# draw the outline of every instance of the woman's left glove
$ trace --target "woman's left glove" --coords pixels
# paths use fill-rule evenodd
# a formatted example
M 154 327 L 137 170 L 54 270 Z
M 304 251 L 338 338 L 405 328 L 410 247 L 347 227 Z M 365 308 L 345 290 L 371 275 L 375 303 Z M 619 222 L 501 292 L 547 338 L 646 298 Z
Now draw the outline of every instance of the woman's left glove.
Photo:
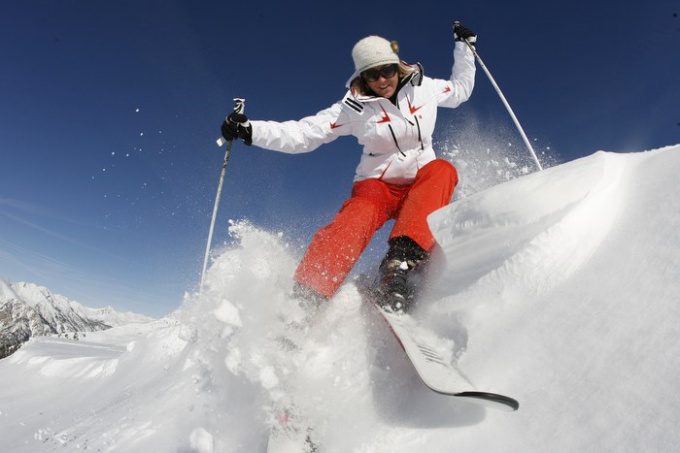
M 477 38 L 476 34 L 468 28 L 462 25 L 457 20 L 453 24 L 454 38 L 458 41 L 466 41 L 471 44 L 475 45 Z
M 222 124 L 221 129 L 221 133 L 225 140 L 230 141 L 236 138 L 243 140 L 246 145 L 252 145 L 252 126 L 247 117 L 243 114 L 234 112 L 230 114 Z

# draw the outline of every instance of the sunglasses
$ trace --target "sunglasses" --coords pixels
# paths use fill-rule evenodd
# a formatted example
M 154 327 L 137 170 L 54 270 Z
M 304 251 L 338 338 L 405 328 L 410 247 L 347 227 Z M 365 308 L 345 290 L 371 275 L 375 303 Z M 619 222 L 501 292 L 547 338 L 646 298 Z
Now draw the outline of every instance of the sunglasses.
M 377 68 L 371 68 L 362 72 L 361 77 L 368 82 L 374 82 L 378 80 L 381 76 L 387 79 L 393 77 L 397 72 L 398 68 L 398 64 L 390 64 Z

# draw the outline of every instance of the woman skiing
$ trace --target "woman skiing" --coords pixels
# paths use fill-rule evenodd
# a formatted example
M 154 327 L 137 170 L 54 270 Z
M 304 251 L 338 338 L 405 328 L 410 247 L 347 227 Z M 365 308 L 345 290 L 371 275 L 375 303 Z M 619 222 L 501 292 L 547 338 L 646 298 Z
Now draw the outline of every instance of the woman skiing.
M 456 24 L 454 35 L 456 39 L 452 74 L 449 80 L 430 78 L 424 75 L 422 66 L 408 64 L 398 58 L 396 44 L 378 36 L 369 36 L 357 42 L 352 51 L 355 70 L 346 85 L 348 90 L 342 99 L 327 109 L 298 121 L 250 121 L 241 113 L 231 113 L 222 125 L 222 136 L 228 140 L 239 139 L 262 148 L 289 153 L 309 152 L 342 136 L 353 135 L 364 148 L 356 170 L 351 195 L 331 223 L 316 233 L 295 273 L 295 295 L 313 306 L 334 295 L 378 229 L 391 219 L 396 220 L 389 239 L 389 249 L 380 266 L 376 292 L 383 306 L 395 312 L 407 311 L 416 291 L 415 277 L 422 272 L 435 242 L 426 220 L 429 214 L 450 202 L 458 177 L 452 163 L 435 157 L 432 142 L 438 107 L 455 108 L 469 98 L 474 87 L 475 67 L 474 55 L 465 42 L 474 44 L 477 35 L 465 27 Z

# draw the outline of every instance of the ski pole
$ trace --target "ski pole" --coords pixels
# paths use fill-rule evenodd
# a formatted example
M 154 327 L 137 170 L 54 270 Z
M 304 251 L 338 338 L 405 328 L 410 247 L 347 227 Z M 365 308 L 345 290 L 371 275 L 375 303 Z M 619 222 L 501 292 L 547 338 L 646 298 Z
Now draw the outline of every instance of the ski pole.
M 228 141 L 229 142 L 228 143 L 223 162 L 214 206 L 211 221 L 205 253 L 202 271 L 201 275 L 200 288 L 202 290 L 209 259 L 212 240 L 217 213 L 226 172 L 226 170 L 233 143 L 233 139 Z M 245 103 L 245 99 L 239 98 L 234 98 L 235 103 L 234 112 L 242 114 L 244 111 Z M 227 141 L 222 137 L 221 137 L 215 141 L 221 148 Z
M 516 126 L 525 144 L 529 150 L 539 170 L 543 169 L 541 164 L 531 144 L 517 118 L 501 90 L 477 52 L 474 45 L 466 39 L 464 41 L 472 52 L 489 79 L 505 106 Z M 460 26 L 460 21 L 454 21 L 453 25 L 454 33 Z

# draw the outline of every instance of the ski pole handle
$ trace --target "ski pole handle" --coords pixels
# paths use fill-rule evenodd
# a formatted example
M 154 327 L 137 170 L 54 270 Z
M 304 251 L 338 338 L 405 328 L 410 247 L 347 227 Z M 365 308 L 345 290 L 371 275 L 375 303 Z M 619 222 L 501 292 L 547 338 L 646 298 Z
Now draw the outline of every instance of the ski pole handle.
M 452 27 L 454 32 L 454 35 L 456 35 L 458 30 L 461 26 L 461 25 L 460 21 L 456 20 L 453 23 Z M 468 46 L 472 48 L 472 46 L 471 42 L 466 39 L 462 39 Z
M 235 106 L 233 110 L 234 113 L 244 114 L 245 104 L 245 99 L 241 98 L 234 98 Z M 221 147 L 222 146 L 228 141 L 222 137 L 221 137 L 216 140 L 217 145 Z

